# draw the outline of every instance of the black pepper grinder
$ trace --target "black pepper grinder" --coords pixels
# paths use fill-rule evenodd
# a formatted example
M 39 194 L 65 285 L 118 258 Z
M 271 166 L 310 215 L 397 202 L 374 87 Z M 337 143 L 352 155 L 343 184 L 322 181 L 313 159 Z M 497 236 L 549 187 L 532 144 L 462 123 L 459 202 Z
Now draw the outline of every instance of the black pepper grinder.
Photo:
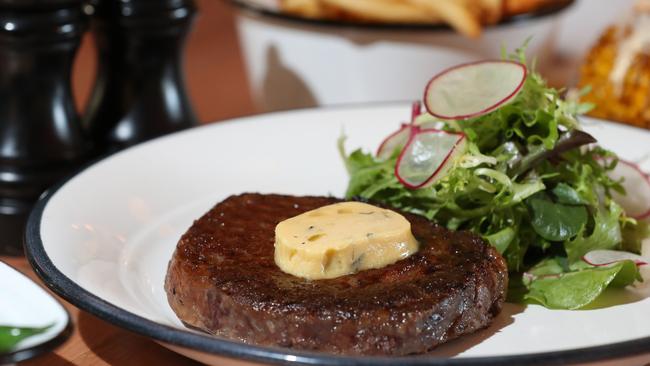
M 100 153 L 111 152 L 157 136 L 197 125 L 197 121 L 185 89 L 182 68 L 182 54 L 185 40 L 196 12 L 193 0 L 95 0 L 92 4 L 94 12 L 91 24 L 98 49 L 98 77 L 83 122 Z
M 0 254 L 18 255 L 22 253 L 22 239 L 25 221 L 31 208 L 41 193 L 63 176 L 73 171 L 83 162 L 89 150 L 74 104 L 71 92 L 70 77 L 74 56 L 87 23 L 82 8 L 82 1 L 66 0 L 0 0 Z

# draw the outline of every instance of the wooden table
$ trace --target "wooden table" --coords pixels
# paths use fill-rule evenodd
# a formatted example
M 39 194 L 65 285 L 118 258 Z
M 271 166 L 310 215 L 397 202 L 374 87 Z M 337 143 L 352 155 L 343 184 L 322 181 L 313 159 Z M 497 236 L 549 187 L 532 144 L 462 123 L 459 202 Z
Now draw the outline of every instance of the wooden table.
M 238 45 L 232 9 L 224 1 L 214 0 L 196 0 L 200 11 L 199 16 L 188 41 L 185 68 L 189 92 L 199 119 L 204 123 L 255 113 L 251 100 Z M 61 300 L 71 314 L 75 327 L 74 333 L 69 341 L 52 353 L 21 363 L 23 365 L 73 366 L 71 365 L 119 365 L 124 366 L 139 365 L 199 365 L 198 363 L 170 351 L 149 339 L 114 326 Z M 96 58 L 92 37 L 87 36 L 84 40 L 76 61 L 73 82 L 77 104 L 82 111 L 93 84 Z M 5 262 L 41 283 L 24 258 L 0 256 L 0 260 Z

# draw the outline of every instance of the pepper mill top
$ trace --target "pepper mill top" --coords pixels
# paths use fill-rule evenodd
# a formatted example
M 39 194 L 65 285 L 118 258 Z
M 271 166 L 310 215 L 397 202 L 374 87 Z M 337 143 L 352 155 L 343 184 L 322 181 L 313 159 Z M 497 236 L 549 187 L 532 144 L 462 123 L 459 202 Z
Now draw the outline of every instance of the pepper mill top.
M 191 19 L 196 11 L 196 8 L 193 0 L 123 0 L 119 1 L 111 0 L 92 0 L 91 3 L 95 10 L 95 15 L 101 19 L 109 19 L 119 26 L 145 28 L 159 26 L 167 27 L 176 22 L 184 23 Z
M 80 5 L 84 2 L 81 0 L 0 0 L 0 8 L 8 8 L 15 9 L 26 8 L 36 9 L 34 8 L 47 9 L 60 9 L 67 6 L 74 5 Z
M 0 0 L 0 42 L 38 43 L 47 44 L 68 39 L 76 42 L 87 28 L 87 21 L 84 13 L 82 0 Z

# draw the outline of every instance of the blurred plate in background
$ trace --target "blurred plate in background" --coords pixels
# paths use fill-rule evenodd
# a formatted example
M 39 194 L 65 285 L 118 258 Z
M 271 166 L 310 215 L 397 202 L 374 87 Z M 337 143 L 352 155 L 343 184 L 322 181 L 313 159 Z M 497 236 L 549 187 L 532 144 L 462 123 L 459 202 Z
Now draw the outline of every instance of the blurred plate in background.
M 480 39 L 470 39 L 443 24 L 397 24 L 363 23 L 322 19 L 308 19 L 281 13 L 273 1 L 247 0 L 235 0 L 238 6 L 237 25 L 249 81 L 255 102 L 260 110 L 269 111 L 339 104 L 420 99 L 427 81 L 435 74 L 445 68 L 464 62 L 500 58 L 503 45 L 511 51 L 528 41 L 528 56 L 537 58 L 537 64 L 542 68 L 552 61 L 553 51 L 556 46 L 561 15 L 574 1 L 561 2 L 553 7 L 507 19 L 496 25 L 486 27 Z
M 281 13 L 272 2 L 253 0 L 235 0 L 240 9 L 236 20 L 248 77 L 255 101 L 260 110 L 269 111 L 347 103 L 414 100 L 421 98 L 425 85 L 432 76 L 443 69 L 460 63 L 482 59 L 500 59 L 502 47 L 513 50 L 529 40 L 527 52 L 530 58 L 536 58 L 540 69 L 547 68 L 552 62 L 557 43 L 561 14 L 573 5 L 573 1 L 564 1 L 553 7 L 507 19 L 496 25 L 486 26 L 480 38 L 471 39 L 443 24 L 384 24 L 301 18 Z

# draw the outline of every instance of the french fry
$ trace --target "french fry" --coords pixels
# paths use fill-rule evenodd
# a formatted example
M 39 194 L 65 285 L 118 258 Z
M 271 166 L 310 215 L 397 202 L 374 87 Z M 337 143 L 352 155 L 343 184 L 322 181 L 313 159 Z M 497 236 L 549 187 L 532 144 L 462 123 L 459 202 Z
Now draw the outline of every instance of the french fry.
M 537 10 L 554 3 L 560 4 L 564 2 L 564 0 L 505 0 L 504 11 L 506 16 L 511 16 L 518 15 L 531 12 Z
M 495 24 L 506 17 L 534 10 L 547 5 L 567 0 L 279 0 L 282 9 L 290 13 L 308 18 L 341 19 L 352 21 L 408 24 L 413 23 L 424 24 L 447 23 L 464 35 L 475 38 L 480 36 L 483 25 Z
M 393 0 L 321 0 L 323 3 L 338 7 L 343 10 L 361 19 L 390 23 L 431 23 L 440 18 L 433 17 L 420 9 L 406 2 Z
M 296 15 L 309 18 L 324 18 L 328 15 L 319 0 L 281 0 L 281 7 L 283 10 Z
M 481 32 L 481 25 L 480 21 L 476 16 L 472 14 L 468 7 L 462 1 L 454 0 L 407 0 L 412 4 L 416 5 L 420 8 L 427 11 L 431 15 L 435 14 L 441 18 L 461 33 L 472 38 L 476 38 L 480 36 Z
M 484 24 L 495 24 L 499 22 L 503 17 L 503 12 L 505 4 L 505 0 L 481 0 L 480 2 L 482 10 L 481 17 Z

